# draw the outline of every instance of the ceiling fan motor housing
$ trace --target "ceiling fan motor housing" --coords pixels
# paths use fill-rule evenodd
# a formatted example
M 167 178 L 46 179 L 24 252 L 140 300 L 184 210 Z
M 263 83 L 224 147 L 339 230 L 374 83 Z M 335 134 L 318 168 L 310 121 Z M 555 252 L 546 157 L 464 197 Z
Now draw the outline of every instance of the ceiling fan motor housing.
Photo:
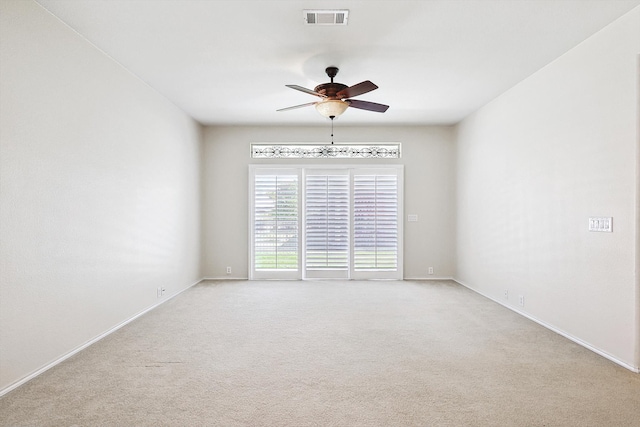
M 337 99 L 339 98 L 335 95 L 342 90 L 347 88 L 348 86 L 338 83 L 334 83 L 333 80 L 337 74 L 339 70 L 336 66 L 330 66 L 325 69 L 326 73 L 331 80 L 330 83 L 321 84 L 315 87 L 314 91 L 321 95 L 325 96 L 331 99 Z
M 340 83 L 336 83 L 330 82 L 332 83 L 327 83 L 321 84 L 315 87 L 314 91 L 329 98 L 337 99 L 337 93 L 349 87 L 348 86 Z

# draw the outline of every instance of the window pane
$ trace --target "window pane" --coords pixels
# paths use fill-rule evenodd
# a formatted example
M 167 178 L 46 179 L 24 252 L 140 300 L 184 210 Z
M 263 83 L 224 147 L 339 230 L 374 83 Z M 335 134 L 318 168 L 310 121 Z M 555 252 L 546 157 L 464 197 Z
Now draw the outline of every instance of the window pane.
M 254 204 L 254 264 L 256 270 L 298 270 L 298 177 L 294 175 L 255 175 Z

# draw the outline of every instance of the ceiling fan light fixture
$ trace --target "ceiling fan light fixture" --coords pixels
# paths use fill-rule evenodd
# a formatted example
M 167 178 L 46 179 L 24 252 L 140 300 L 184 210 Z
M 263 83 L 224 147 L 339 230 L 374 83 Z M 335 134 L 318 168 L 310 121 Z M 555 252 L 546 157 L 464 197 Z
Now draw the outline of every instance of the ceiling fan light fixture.
M 346 102 L 341 100 L 335 99 L 327 99 L 322 101 L 315 104 L 316 110 L 323 116 L 328 118 L 337 117 L 341 115 L 350 105 Z

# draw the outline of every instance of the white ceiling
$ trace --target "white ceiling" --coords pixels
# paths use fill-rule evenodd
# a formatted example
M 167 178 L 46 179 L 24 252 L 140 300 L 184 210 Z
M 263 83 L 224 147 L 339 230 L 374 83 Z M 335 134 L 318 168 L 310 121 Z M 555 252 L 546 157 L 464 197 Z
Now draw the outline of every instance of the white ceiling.
M 639 4 L 640 0 L 431 0 L 425 1 L 325 0 L 36 0 L 43 6 L 87 39 L 201 123 L 220 124 L 316 125 L 327 121 L 311 107 L 276 113 L 279 108 L 316 101 L 317 97 L 287 88 L 284 84 L 297 84 L 311 89 L 329 80 L 323 70 L 333 64 L 341 69 L 335 81 L 350 85 L 365 80 L 372 80 L 380 88 L 356 98 L 391 105 L 385 114 L 349 109 L 338 119 L 344 124 L 400 125 L 453 124 L 527 77 Z M 333 9 L 350 10 L 348 26 L 309 26 L 304 23 L 302 9 Z

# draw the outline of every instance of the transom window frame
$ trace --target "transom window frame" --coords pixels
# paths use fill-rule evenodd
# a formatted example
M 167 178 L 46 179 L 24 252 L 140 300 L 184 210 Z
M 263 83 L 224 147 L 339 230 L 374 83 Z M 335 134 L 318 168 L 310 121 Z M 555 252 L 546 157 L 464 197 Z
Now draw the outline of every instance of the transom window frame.
M 306 237 L 305 232 L 306 217 L 305 206 L 305 186 L 307 172 L 314 173 L 326 171 L 343 172 L 349 174 L 350 198 L 349 206 L 350 216 L 349 244 L 351 249 L 349 259 L 349 274 L 342 279 L 352 280 L 383 279 L 403 280 L 404 245 L 404 165 L 354 165 L 350 164 L 340 165 L 329 165 L 315 164 L 309 165 L 297 164 L 293 165 L 271 164 L 249 164 L 248 214 L 249 218 L 248 231 L 249 280 L 310 280 L 318 277 L 309 277 L 305 272 Z M 272 271 L 264 270 L 256 271 L 255 266 L 254 230 L 255 220 L 254 195 L 256 174 L 289 174 L 298 176 L 298 210 L 299 214 L 298 225 L 298 267 L 296 271 L 286 271 L 278 270 Z M 397 176 L 397 255 L 397 268 L 393 271 L 354 271 L 354 224 L 353 213 L 354 175 L 386 174 Z

